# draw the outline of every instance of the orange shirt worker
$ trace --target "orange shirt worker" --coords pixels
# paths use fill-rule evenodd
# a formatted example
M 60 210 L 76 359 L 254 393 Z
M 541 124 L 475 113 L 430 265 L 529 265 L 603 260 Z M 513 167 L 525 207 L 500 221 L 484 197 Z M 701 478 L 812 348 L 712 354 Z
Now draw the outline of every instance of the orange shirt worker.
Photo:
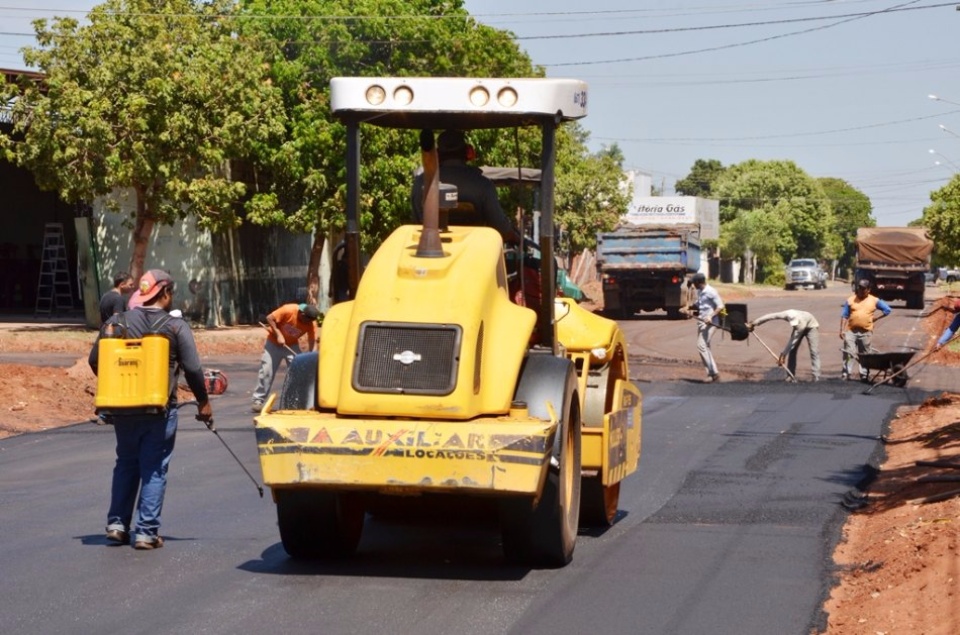
M 271 389 L 276 372 L 283 361 L 291 363 L 294 355 L 301 352 L 299 340 L 305 333 L 308 338 L 309 351 L 315 351 L 317 342 L 317 323 L 321 315 L 317 307 L 305 304 L 290 303 L 281 306 L 267 316 L 269 330 L 261 357 L 257 384 L 252 396 L 252 412 L 260 412 L 264 402 Z

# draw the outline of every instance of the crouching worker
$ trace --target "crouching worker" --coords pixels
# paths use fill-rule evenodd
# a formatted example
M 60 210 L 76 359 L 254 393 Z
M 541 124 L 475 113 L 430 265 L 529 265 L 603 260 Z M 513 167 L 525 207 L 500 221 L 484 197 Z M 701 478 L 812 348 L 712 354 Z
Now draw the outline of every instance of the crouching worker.
M 772 320 L 783 320 L 788 322 L 792 328 L 790 336 L 778 360 L 779 365 L 787 367 L 792 379 L 796 377 L 797 352 L 803 340 L 806 339 L 808 345 L 813 381 L 820 381 L 819 330 L 819 325 L 816 319 L 811 313 L 800 310 L 789 309 L 784 311 L 763 315 L 747 324 L 747 329 L 752 332 L 755 327 Z
M 180 368 L 184 370 L 185 380 L 199 403 L 197 419 L 206 422 L 212 421 L 212 411 L 193 334 L 187 322 L 169 314 L 174 291 L 172 278 L 163 270 L 150 270 L 141 277 L 138 290 L 143 301 L 142 306 L 111 316 L 104 324 L 87 360 L 95 374 L 111 372 L 108 368 L 99 368 L 99 345 L 102 338 L 141 339 L 144 335 L 158 334 L 166 337 L 169 342 L 168 378 L 169 394 L 166 407 L 135 409 L 119 414 L 103 414 L 105 421 L 114 426 L 116 441 L 116 461 L 113 473 L 110 506 L 107 519 L 106 536 L 107 542 L 116 545 L 129 544 L 132 531 L 135 549 L 148 550 L 163 547 L 163 540 L 159 532 L 169 464 L 174 446 L 178 423 L 177 390 Z
M 301 352 L 299 340 L 305 333 L 308 338 L 308 349 L 311 353 L 317 349 L 317 325 L 323 316 L 317 307 L 303 303 L 288 303 L 277 308 L 266 317 L 268 331 L 260 361 L 257 383 L 253 391 L 251 411 L 257 413 L 261 412 L 264 403 L 271 390 L 275 376 L 281 364 L 285 361 L 288 366 L 292 363 L 293 357 Z

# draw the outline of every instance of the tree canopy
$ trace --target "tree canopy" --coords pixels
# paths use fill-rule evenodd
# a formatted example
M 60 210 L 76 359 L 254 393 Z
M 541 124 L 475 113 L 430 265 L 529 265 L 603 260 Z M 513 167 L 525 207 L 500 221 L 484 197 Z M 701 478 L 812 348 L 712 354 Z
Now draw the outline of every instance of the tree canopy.
M 835 225 L 833 231 L 836 237 L 836 253 L 839 265 L 842 269 L 853 268 L 856 257 L 856 235 L 858 227 L 875 227 L 876 222 L 872 215 L 872 206 L 868 197 L 845 181 L 837 178 L 825 177 L 818 179 L 826 197 L 830 202 L 834 212 Z
M 713 195 L 720 200 L 721 244 L 727 251 L 727 255 L 743 255 L 747 249 L 755 254 L 764 266 L 778 266 L 794 257 L 824 257 L 836 248 L 836 242 L 831 239 L 835 224 L 832 207 L 820 184 L 791 161 L 771 161 L 750 160 L 728 167 L 713 185 Z M 770 241 L 776 240 L 771 249 Z
M 129 270 L 136 277 L 142 269 L 152 227 L 192 216 L 201 228 L 216 229 L 238 225 L 238 205 L 246 193 L 246 187 L 230 177 L 229 160 L 251 157 L 257 144 L 268 145 L 283 132 L 280 94 L 270 81 L 258 41 L 238 37 L 230 0 L 169 0 L 159 3 L 148 0 L 108 0 L 88 13 L 89 24 L 82 26 L 70 17 L 34 22 L 38 46 L 25 49 L 24 60 L 45 75 L 44 85 L 28 82 L 4 88 L 7 101 L 13 99 L 14 134 L 1 139 L 8 158 L 31 170 L 42 188 L 56 190 L 66 202 L 88 202 L 119 188 L 133 192 L 136 200 L 133 222 L 134 249 Z
M 726 169 L 719 160 L 711 159 L 697 159 L 694 163 L 689 174 L 675 183 L 675 190 L 679 195 L 711 198 L 715 181 L 723 174 Z
M 939 263 L 949 266 L 955 266 L 960 260 L 960 175 L 954 175 L 950 181 L 943 187 L 930 193 L 931 204 L 923 210 L 922 224 L 927 227 L 930 234 L 936 245 L 936 258 Z
M 315 272 L 324 236 L 344 228 L 344 127 L 330 117 L 329 80 L 337 76 L 418 76 L 537 77 L 543 74 L 518 47 L 511 33 L 482 25 L 469 15 L 459 0 L 249 0 L 243 3 L 243 30 L 275 44 L 271 59 L 273 79 L 283 92 L 288 124 L 282 144 L 266 149 L 261 158 L 260 189 L 248 205 L 249 220 L 263 225 L 278 224 L 297 231 L 316 230 L 310 270 Z M 366 127 L 362 145 L 361 223 L 365 249 L 373 249 L 388 233 L 411 218 L 410 183 L 420 159 L 416 132 Z M 619 188 L 620 169 L 615 157 L 591 155 L 586 148 L 586 134 L 577 127 L 566 126 L 558 136 L 557 220 L 565 225 L 576 247 L 592 244 L 596 225 L 605 225 L 611 209 L 619 205 L 617 217 L 627 208 Z M 537 167 L 541 140 L 536 129 L 521 129 L 510 135 L 500 131 L 473 131 L 469 137 L 478 154 L 476 164 Z M 318 285 L 311 280 L 308 293 L 315 293 Z

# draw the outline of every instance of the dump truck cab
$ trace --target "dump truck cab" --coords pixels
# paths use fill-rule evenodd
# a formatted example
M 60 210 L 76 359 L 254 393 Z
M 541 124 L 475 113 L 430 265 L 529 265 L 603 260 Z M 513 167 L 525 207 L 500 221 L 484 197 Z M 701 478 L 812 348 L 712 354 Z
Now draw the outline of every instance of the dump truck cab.
M 289 368 L 281 393 L 270 397 L 254 421 L 264 483 L 272 489 L 283 547 L 292 557 L 341 557 L 358 547 L 366 513 L 384 503 L 429 498 L 436 503 L 481 499 L 494 502 L 508 561 L 559 567 L 571 561 L 579 524 L 610 525 L 616 516 L 620 482 L 638 467 L 641 433 L 641 393 L 629 380 L 625 338 L 615 322 L 587 312 L 570 299 L 556 297 L 553 222 L 553 190 L 557 126 L 586 115 L 587 86 L 581 81 L 564 79 L 388 78 L 334 78 L 331 82 L 332 114 L 346 125 L 347 196 L 346 251 L 348 300 L 335 304 L 325 316 L 319 352 L 298 355 Z M 521 127 L 538 126 L 542 143 L 540 197 L 541 298 L 535 308 L 511 302 L 502 235 L 490 227 L 446 225 L 443 210 L 456 203 L 456 191 L 440 183 L 434 131 Z M 360 272 L 360 129 L 367 124 L 419 131 L 424 174 L 423 224 L 399 226 L 380 246 Z

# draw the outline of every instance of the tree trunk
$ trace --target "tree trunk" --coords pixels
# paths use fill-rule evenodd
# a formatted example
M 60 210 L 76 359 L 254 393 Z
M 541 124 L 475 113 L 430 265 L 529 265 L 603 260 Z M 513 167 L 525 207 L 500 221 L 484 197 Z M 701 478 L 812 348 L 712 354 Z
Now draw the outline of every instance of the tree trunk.
M 307 294 L 306 303 L 316 306 L 319 304 L 319 291 L 321 287 L 319 277 L 321 258 L 325 240 L 325 236 L 323 232 L 317 229 L 314 234 L 314 238 L 309 259 L 307 281 Z
M 145 259 L 150 238 L 155 221 L 146 204 L 144 193 L 141 188 L 136 188 L 136 210 L 135 223 L 133 231 L 133 240 L 134 246 L 131 256 L 129 271 L 132 278 L 138 281 L 145 271 L 144 267 Z

